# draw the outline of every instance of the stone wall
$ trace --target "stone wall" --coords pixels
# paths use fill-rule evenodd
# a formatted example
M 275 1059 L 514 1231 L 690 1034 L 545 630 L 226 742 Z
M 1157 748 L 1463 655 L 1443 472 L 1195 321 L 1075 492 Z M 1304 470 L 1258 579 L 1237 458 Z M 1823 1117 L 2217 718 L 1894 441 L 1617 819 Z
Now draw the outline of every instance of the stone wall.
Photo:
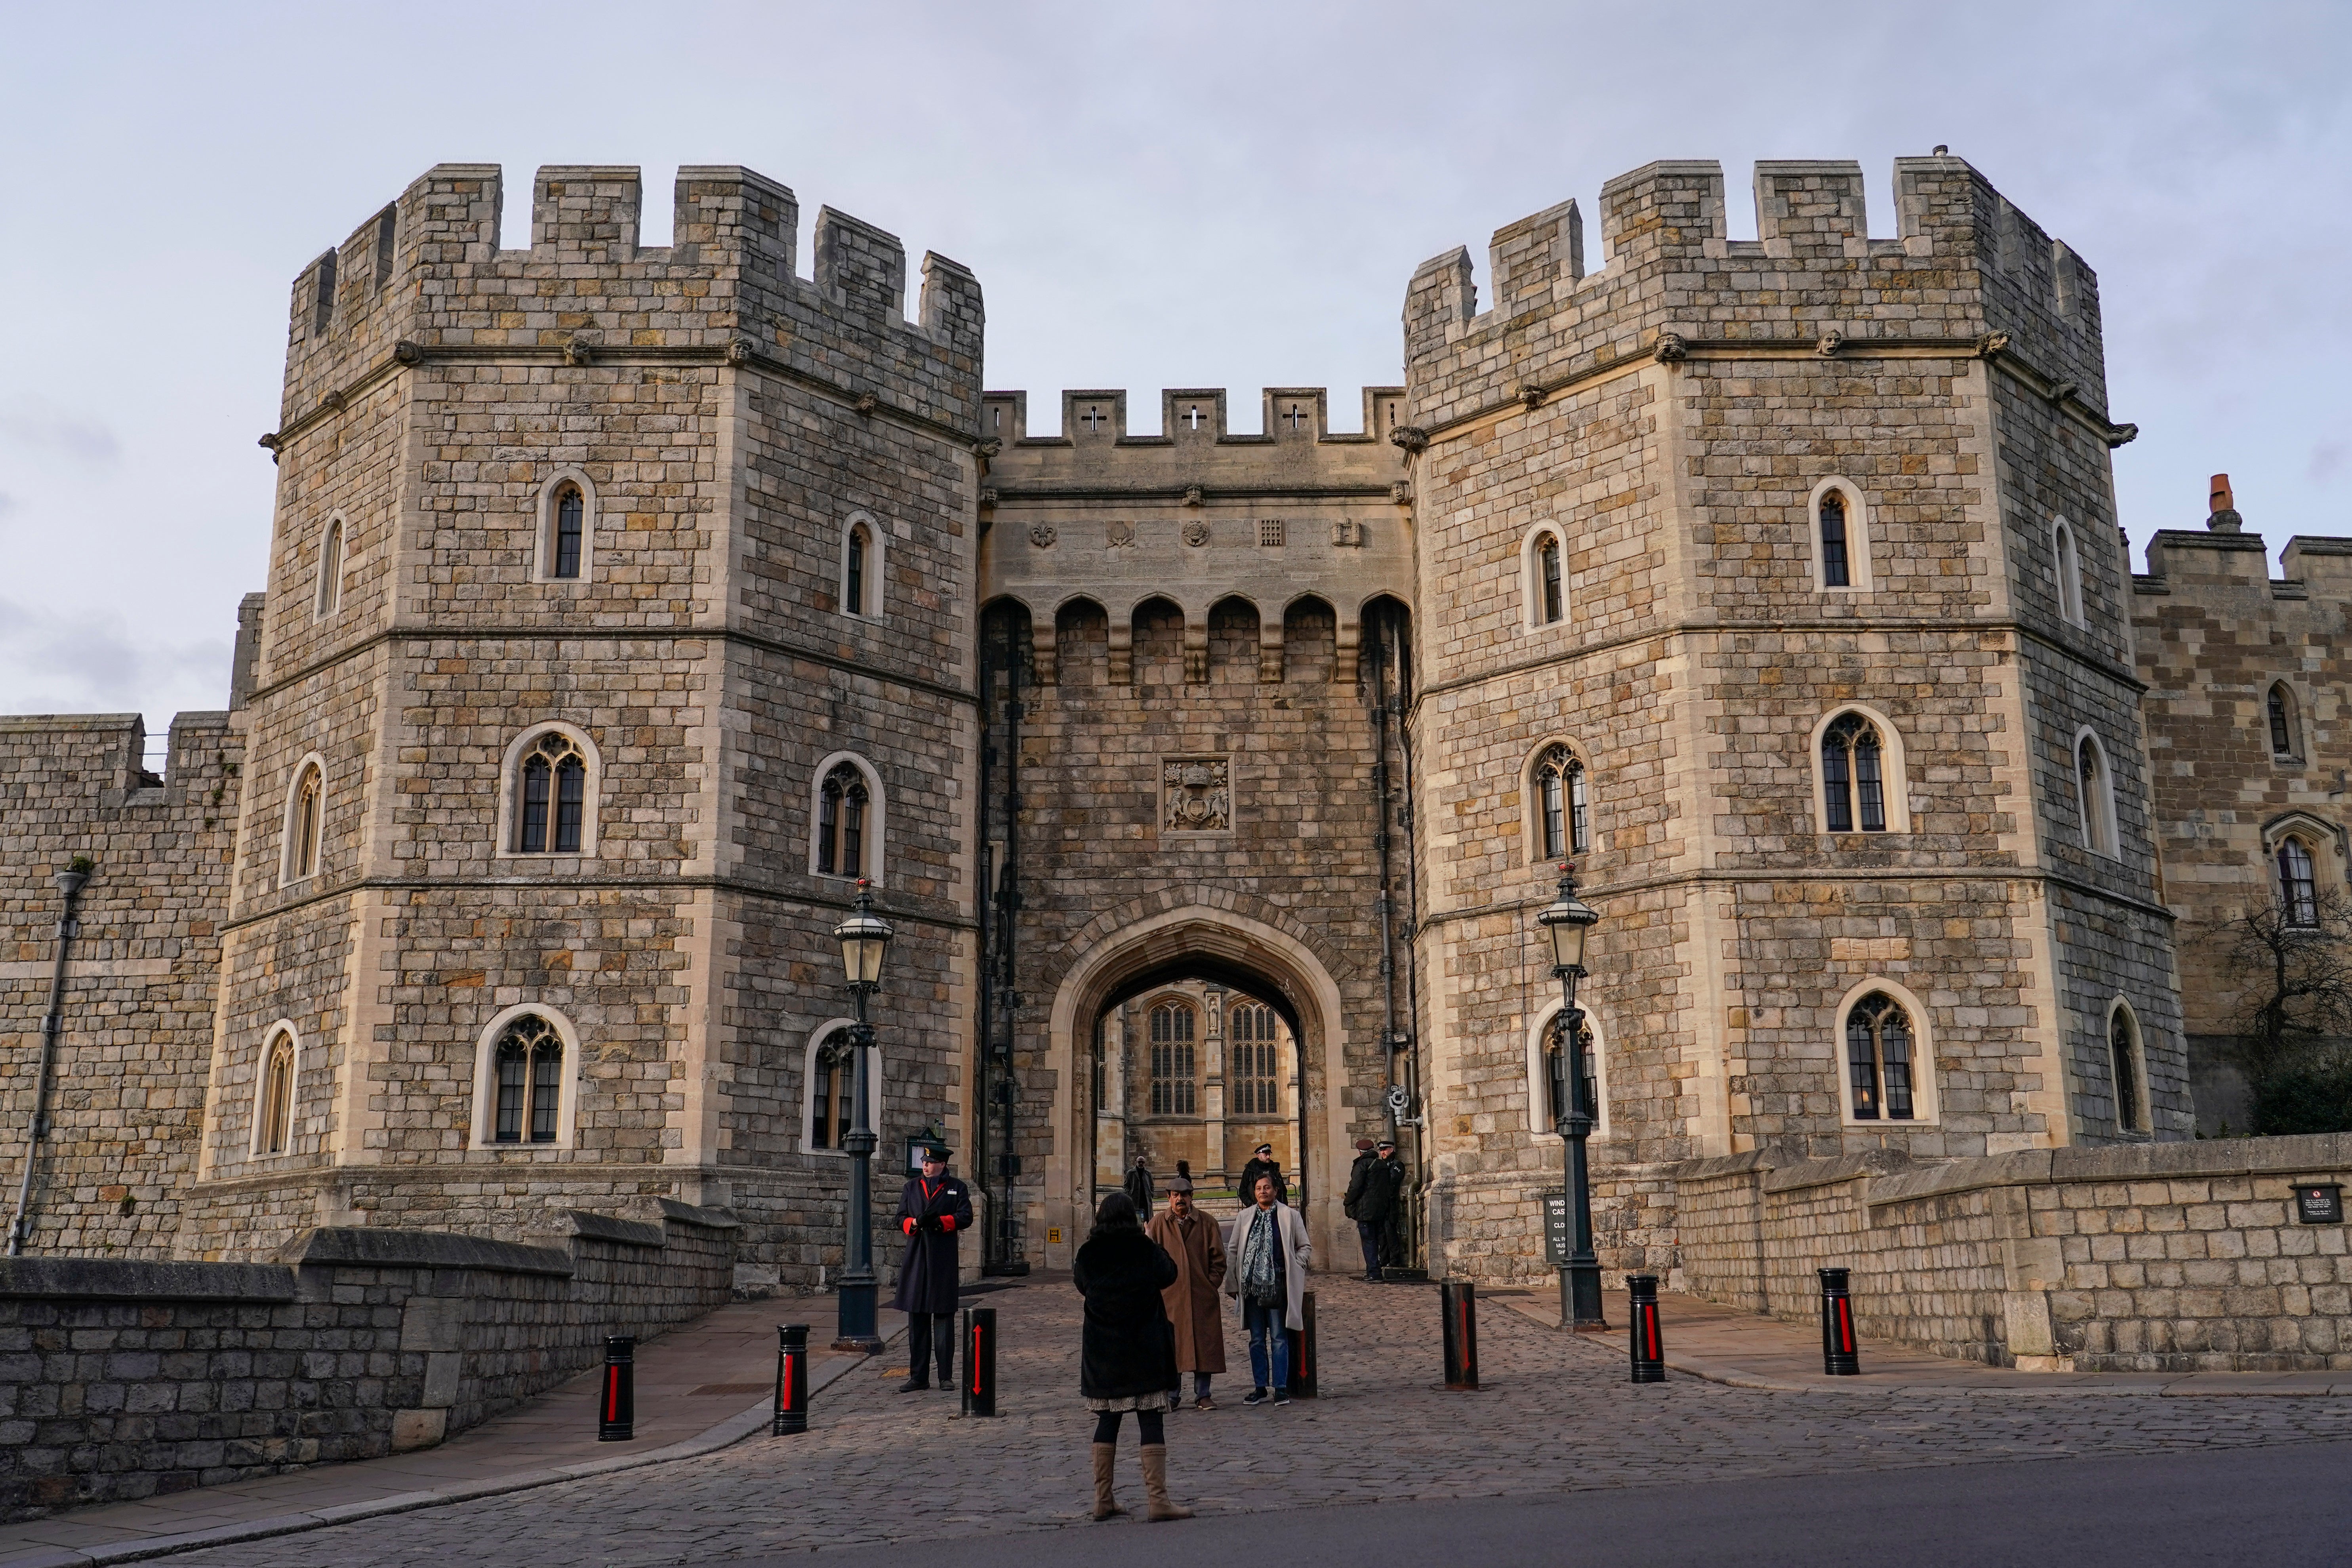
M 2352 1368 L 2352 1249 L 2342 1224 L 2301 1224 L 2292 1191 L 2299 1183 L 2352 1183 L 2352 1134 L 2053 1149 L 1917 1167 L 1895 1152 L 1783 1164 L 1766 1152 L 1689 1163 L 1675 1172 L 1684 1287 L 1697 1295 L 1800 1322 L 1817 1319 L 1819 1267 L 1849 1267 L 1861 1331 L 1957 1357 L 2038 1371 L 2263 1371 Z
M 726 1301 L 731 1286 L 738 1222 L 726 1213 L 658 1203 L 649 1222 L 583 1213 L 549 1215 L 562 1230 L 526 1246 L 432 1232 L 320 1228 L 296 1240 L 279 1264 L 143 1263 L 87 1258 L 0 1261 L 0 1519 L 24 1519 L 81 1504 L 126 1500 L 288 1469 L 431 1446 L 600 1361 L 607 1334 L 652 1338 Z

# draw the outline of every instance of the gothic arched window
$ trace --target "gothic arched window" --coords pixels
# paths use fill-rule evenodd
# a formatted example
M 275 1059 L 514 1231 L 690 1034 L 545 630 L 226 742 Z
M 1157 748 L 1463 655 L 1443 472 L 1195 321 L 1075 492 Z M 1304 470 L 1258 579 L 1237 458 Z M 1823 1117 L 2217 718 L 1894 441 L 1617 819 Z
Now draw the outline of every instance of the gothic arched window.
M 1915 1119 L 1913 1035 L 1910 1020 L 1902 1006 L 1885 994 L 1874 992 L 1855 1002 L 1847 1014 L 1845 1027 L 1847 1060 L 1853 1115 L 1858 1121 L 1910 1121 Z
M 1821 567 L 1824 587 L 1852 586 L 1846 504 L 1842 493 L 1832 489 L 1823 493 L 1817 505 Z
M 258 1156 L 284 1154 L 289 1147 L 295 1068 L 295 1040 L 290 1033 L 282 1029 L 273 1036 L 265 1054 L 257 1113 L 254 1152 Z
M 315 614 L 319 619 L 331 616 L 338 610 L 345 550 L 343 520 L 338 518 L 330 521 L 323 539 L 319 561 Z
M 2053 524 L 2053 539 L 2061 613 L 2065 619 L 2079 625 L 2084 622 L 2080 562 L 2074 537 L 2069 525 L 2062 520 Z
M 2076 753 L 2078 796 L 2084 847 L 2109 858 L 2116 855 L 2112 784 L 2104 754 L 2095 739 L 2086 734 L 2078 741 Z
M 866 583 L 872 536 L 865 525 L 860 523 L 850 528 L 845 552 L 844 574 L 844 610 L 854 616 L 865 616 L 867 612 Z
M 2109 1045 L 2116 1106 L 2115 1120 L 2119 1131 L 2146 1131 L 2146 1118 L 2142 1103 L 2143 1058 L 2137 1030 L 2129 1009 L 2119 1003 L 2113 1010 L 2109 1023 Z
M 1536 768 L 1536 791 L 1539 804 L 1538 839 L 1541 858 L 1554 861 L 1572 853 L 1584 853 L 1589 847 L 1589 815 L 1585 771 L 1581 763 L 1567 746 L 1552 746 L 1542 755 Z
M 563 1046 L 561 1036 L 550 1022 L 535 1015 L 526 1014 L 515 1019 L 499 1038 L 492 1055 L 496 1080 L 492 1141 L 500 1143 L 549 1143 L 556 1141 L 561 1100 Z
M 1227 1077 L 1233 1086 L 1232 1114 L 1244 1117 L 1278 1116 L 1278 1055 L 1276 1015 L 1271 1007 L 1262 1003 L 1242 1002 L 1230 1010 Z
M 583 749 L 570 735 L 559 731 L 549 731 L 530 745 L 519 767 L 516 850 L 520 853 L 581 853 L 583 841 L 587 767 Z
M 554 499 L 554 514 L 549 576 L 560 579 L 576 579 L 581 575 L 583 549 L 585 508 L 584 495 L 577 485 L 566 484 L 560 488 Z
M 1558 535 L 1547 532 L 1538 546 L 1538 611 L 1540 625 L 1558 624 L 1564 616 L 1564 607 L 1561 548 Z
M 2307 845 L 2300 837 L 2291 837 L 2281 839 L 2276 853 L 2280 900 L 2288 924 L 2301 928 L 2315 927 L 2318 923 L 2316 886 L 2314 858 Z
M 817 868 L 819 874 L 854 878 L 868 876 L 866 855 L 867 819 L 871 795 L 864 773 L 852 763 L 844 762 L 832 768 L 820 786 L 817 838 Z
M 1835 720 L 1823 733 L 1822 753 L 1825 826 L 1829 833 L 1885 832 L 1886 820 L 1882 744 L 1876 727 L 1860 714 L 1847 713 Z
M 811 1104 L 810 1147 L 838 1150 L 853 1125 L 856 1050 L 848 1030 L 836 1030 L 820 1044 L 815 1053 L 810 1085 Z
M 289 801 L 287 823 L 286 875 L 288 880 L 303 880 L 316 875 L 320 865 L 323 805 L 323 779 L 317 764 L 307 764 L 300 769 Z
M 1192 1116 L 1197 1114 L 1195 1038 L 1195 1014 L 1190 1005 L 1171 1002 L 1155 1005 L 1150 1015 L 1151 1114 L 1161 1116 Z
M 2299 760 L 2301 755 L 2293 694 L 2283 681 L 2270 687 L 2266 703 L 2271 748 L 2274 760 Z
M 1566 1075 L 1561 1058 L 1568 1044 L 1562 1012 L 1554 1015 L 1546 1031 L 1544 1050 L 1545 1094 L 1550 1126 L 1555 1126 L 1569 1114 L 1570 1108 L 1561 1101 Z M 1582 1071 L 1578 1091 L 1580 1109 L 1597 1122 L 1601 1116 L 1598 1046 L 1588 1017 L 1580 1021 L 1579 1029 Z

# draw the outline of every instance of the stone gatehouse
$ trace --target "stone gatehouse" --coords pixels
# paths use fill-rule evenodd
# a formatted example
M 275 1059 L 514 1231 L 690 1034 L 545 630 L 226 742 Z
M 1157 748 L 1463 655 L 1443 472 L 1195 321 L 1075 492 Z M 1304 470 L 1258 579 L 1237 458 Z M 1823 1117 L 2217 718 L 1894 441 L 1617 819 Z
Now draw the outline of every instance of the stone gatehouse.
M 864 878 L 898 934 L 879 998 L 876 1122 L 886 1155 L 937 1127 L 981 1190 L 987 1262 L 1064 1264 L 1096 1194 L 1133 1152 L 1230 1174 L 1244 1126 L 1278 1139 L 1326 1257 L 1343 1255 L 1339 1190 L 1355 1139 L 1393 1132 L 1412 1170 L 1410 1245 L 1433 1274 L 1512 1279 L 1542 1269 L 1536 1209 L 1560 1161 L 1545 1089 L 1557 1000 L 1534 920 L 1567 858 L 1601 917 L 1591 960 L 1605 1261 L 1674 1267 L 1677 1171 L 1694 1160 L 1963 1159 L 2189 1136 L 2196 1113 L 2175 939 L 2184 883 L 2266 891 L 2277 837 L 2300 832 L 2342 881 L 2342 801 L 2326 791 L 2343 624 L 2326 541 L 2300 540 L 2284 592 L 2226 534 L 2168 535 L 2136 580 L 2116 510 L 2096 276 L 1963 161 L 1898 159 L 1891 237 L 1873 237 L 1854 163 L 1759 164 L 1756 241 L 1732 240 L 1717 163 L 1654 163 L 1601 188 L 1595 267 L 1572 201 L 1496 232 L 1483 302 L 1458 248 L 1405 283 L 1401 379 L 1338 416 L 1322 388 L 1269 388 L 1247 433 L 1218 389 L 1163 391 L 1156 434 L 1132 433 L 1125 392 L 1064 392 L 1056 434 L 1032 434 L 1025 394 L 983 392 L 981 285 L 934 254 L 911 300 L 898 239 L 826 208 L 802 258 L 793 193 L 740 167 L 681 169 L 672 246 L 639 246 L 635 169 L 541 169 L 527 248 L 501 237 L 497 167 L 438 166 L 300 272 L 293 292 L 268 590 L 247 600 L 228 710 L 178 718 L 165 769 L 145 773 L 135 715 L 0 722 L 0 993 L 7 1125 L 29 1121 L 58 906 L 49 872 L 89 856 L 29 1249 L 207 1259 L 261 1257 L 320 1227 L 431 1228 L 519 1240 L 561 1212 L 729 1208 L 746 1279 L 814 1286 L 841 1262 L 844 995 L 830 932 Z M 2303 773 L 2233 744 L 2190 607 L 2250 647 L 2291 636 Z M 1234 1009 L 1263 1008 L 1273 1068 L 1239 1073 Z M 1151 1050 L 1160 1002 L 1193 1008 L 1196 1051 Z

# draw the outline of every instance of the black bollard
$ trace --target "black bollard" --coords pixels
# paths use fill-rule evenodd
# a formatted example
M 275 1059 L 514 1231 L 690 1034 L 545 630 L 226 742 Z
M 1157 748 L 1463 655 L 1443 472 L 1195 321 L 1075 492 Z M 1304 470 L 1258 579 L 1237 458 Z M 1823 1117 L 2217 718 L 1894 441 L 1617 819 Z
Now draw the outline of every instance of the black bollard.
M 965 1309 L 962 1315 L 963 1366 L 960 1384 L 961 1414 L 971 1416 L 989 1417 L 996 1416 L 996 1309 L 988 1308 Z
M 1475 1390 L 1478 1386 L 1475 1286 L 1468 1282 L 1452 1282 L 1441 1286 L 1445 1388 L 1457 1391 Z
M 1858 1375 L 1859 1361 L 1850 1291 L 1850 1269 L 1840 1268 L 1824 1268 L 1818 1270 L 1822 1291 L 1822 1329 L 1824 1374 L 1829 1375 Z
M 1631 1300 L 1631 1382 L 1637 1384 L 1664 1383 L 1665 1378 L 1660 1311 L 1657 1297 L 1658 1278 L 1651 1275 L 1633 1275 L 1626 1277 Z
M 1314 1292 L 1302 1292 L 1301 1328 L 1296 1331 L 1286 1330 L 1288 1341 L 1288 1373 L 1287 1392 L 1297 1397 L 1315 1397 L 1317 1394 L 1316 1367 L 1316 1308 Z
M 634 1337 L 612 1336 L 605 1340 L 605 1363 L 598 1438 L 600 1442 L 633 1440 L 634 1435 Z
M 806 1432 L 808 1394 L 807 1353 L 808 1324 L 779 1325 L 779 1356 L 772 1435 L 790 1435 Z

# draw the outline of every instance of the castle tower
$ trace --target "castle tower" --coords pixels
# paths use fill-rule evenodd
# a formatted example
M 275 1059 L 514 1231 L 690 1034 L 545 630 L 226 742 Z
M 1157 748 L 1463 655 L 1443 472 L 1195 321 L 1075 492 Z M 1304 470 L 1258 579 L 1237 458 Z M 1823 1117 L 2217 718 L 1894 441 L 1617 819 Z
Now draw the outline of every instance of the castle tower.
M 932 255 L 912 319 L 899 241 L 829 208 L 818 215 L 812 279 L 796 272 L 794 195 L 740 167 L 681 169 L 671 247 L 640 245 L 635 169 L 545 167 L 536 176 L 529 249 L 502 247 L 498 167 L 440 165 L 303 273 L 295 289 L 282 417 L 268 596 L 245 727 L 245 780 L 190 1251 L 248 1250 L 317 1223 L 528 1233 L 549 1207 L 626 1208 L 668 1200 L 736 1207 L 751 1267 L 810 1280 L 839 1250 L 838 1063 L 827 1026 L 848 1013 L 831 932 L 863 875 L 898 932 L 876 1016 L 881 1045 L 874 1110 L 886 1184 L 908 1133 L 962 1126 L 972 952 L 969 807 L 958 783 L 973 746 L 974 517 L 982 295 L 965 268 Z
M 1601 916 L 1583 994 L 1600 1046 L 1601 1238 L 1610 1263 L 1666 1265 L 1664 1161 L 1743 1153 L 1972 1155 L 2189 1131 L 2169 919 L 2158 899 L 2128 628 L 2130 577 L 2116 520 L 2108 452 L 2134 433 L 2107 416 L 2095 279 L 1958 158 L 1896 162 L 1897 237 L 1871 238 L 1856 164 L 1772 162 L 1756 168 L 1757 241 L 1727 238 L 1723 174 L 1715 163 L 1654 163 L 1602 188 L 1602 268 L 1586 274 L 1580 215 L 1572 202 L 1499 230 L 1491 247 L 1493 303 L 1480 311 L 1461 249 L 1418 269 L 1404 310 L 1421 642 L 1412 732 L 1419 784 L 1423 1033 L 1431 1045 L 1432 1251 L 1458 1273 L 1528 1270 L 1538 1191 L 1559 1180 L 1543 1061 L 1556 998 L 1534 918 L 1566 857 Z

